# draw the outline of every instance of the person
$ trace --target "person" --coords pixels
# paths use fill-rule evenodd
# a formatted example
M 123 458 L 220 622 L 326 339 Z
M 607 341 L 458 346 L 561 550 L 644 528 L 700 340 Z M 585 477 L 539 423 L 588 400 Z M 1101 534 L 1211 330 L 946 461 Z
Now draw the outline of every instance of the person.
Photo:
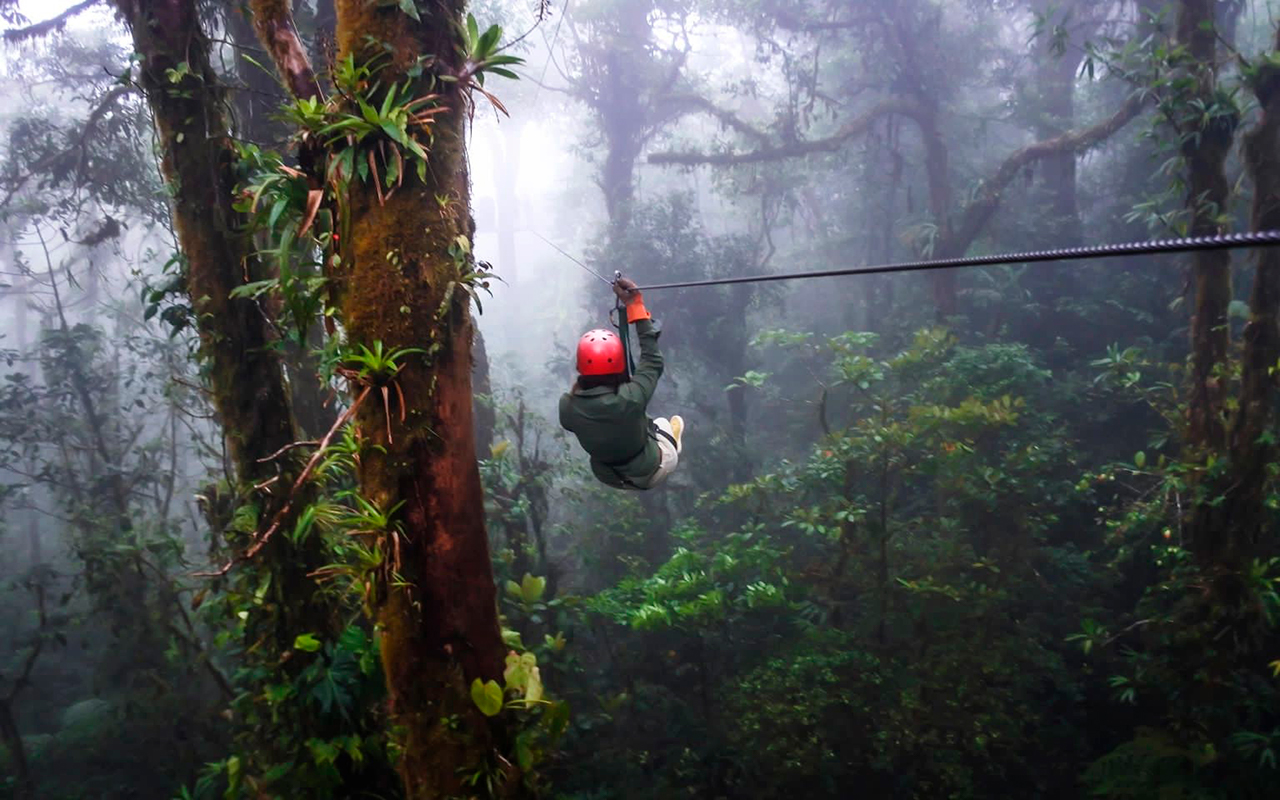
M 615 489 L 648 490 L 664 482 L 679 463 L 684 422 L 680 416 L 651 419 L 646 410 L 665 366 L 658 345 L 659 332 L 634 281 L 621 277 L 613 284 L 614 292 L 625 305 L 628 324 L 635 323 L 640 346 L 640 362 L 628 381 L 626 356 L 621 339 L 613 331 L 601 329 L 590 330 L 579 339 L 576 357 L 577 381 L 560 399 L 559 414 L 561 426 L 574 434 L 589 457 L 594 476 Z

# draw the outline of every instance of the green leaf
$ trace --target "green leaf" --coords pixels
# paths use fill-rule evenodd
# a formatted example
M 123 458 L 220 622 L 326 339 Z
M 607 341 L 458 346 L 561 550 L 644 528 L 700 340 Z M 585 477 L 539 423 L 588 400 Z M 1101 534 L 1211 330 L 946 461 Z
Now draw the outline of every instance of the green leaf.
M 224 794 L 224 800 L 234 800 L 239 797 L 239 792 L 241 780 L 242 768 L 241 762 L 238 756 L 232 756 L 226 761 L 227 775 L 227 788 Z
M 287 199 L 282 197 L 274 202 L 268 216 L 267 225 L 268 230 L 273 229 L 280 218 L 289 205 Z
M 500 712 L 503 704 L 503 691 L 496 681 L 490 680 L 484 683 L 477 677 L 471 685 L 471 697 L 479 709 L 487 716 L 494 716 Z
M 475 55 L 483 59 L 488 57 L 491 52 L 495 49 L 502 32 L 500 26 L 493 24 L 479 38 L 475 50 Z
M 405 130 L 388 121 L 384 121 L 380 123 L 381 129 L 394 141 L 402 145 L 407 147 L 409 140 Z
M 388 158 L 386 170 L 383 183 L 388 189 L 394 186 L 400 174 L 401 163 L 401 159 L 394 159 Z
M 516 753 L 517 763 L 521 770 L 526 771 L 531 770 L 534 764 L 534 759 L 533 752 L 529 744 L 530 732 L 526 731 L 519 734 L 516 738 Z
M 468 51 L 474 53 L 479 39 L 479 35 L 478 24 L 473 14 L 468 13 L 467 17 L 466 32 L 466 42 L 468 47 Z
M 540 669 L 535 666 L 526 669 L 525 700 L 530 703 L 537 703 L 542 699 L 544 690 L 540 675 Z
M 295 639 L 294 646 L 295 649 L 307 652 L 316 652 L 321 648 L 322 644 L 313 633 L 299 634 Z
M 379 116 L 385 118 L 388 116 L 393 105 L 398 89 L 398 84 L 393 83 L 389 88 L 381 106 L 379 110 Z M 408 2 L 412 0 L 402 0 Z
M 520 632 L 506 628 L 502 628 L 502 639 L 505 646 L 512 649 L 523 650 L 524 646 L 522 642 Z
M 399 0 L 399 7 L 403 12 L 414 20 L 421 22 L 420 17 L 415 0 Z
M 1144 467 L 1146 462 L 1146 456 L 1144 451 L 1138 451 L 1134 457 L 1134 462 L 1136 466 L 1140 469 Z
M 532 604 L 539 601 L 542 597 L 546 586 L 546 577 L 536 577 L 526 573 L 523 578 L 519 588 L 520 596 L 524 603 L 528 604 Z
M 543 715 L 543 721 L 551 737 L 555 740 L 564 733 L 568 726 L 570 718 L 570 709 L 566 702 L 554 702 Z

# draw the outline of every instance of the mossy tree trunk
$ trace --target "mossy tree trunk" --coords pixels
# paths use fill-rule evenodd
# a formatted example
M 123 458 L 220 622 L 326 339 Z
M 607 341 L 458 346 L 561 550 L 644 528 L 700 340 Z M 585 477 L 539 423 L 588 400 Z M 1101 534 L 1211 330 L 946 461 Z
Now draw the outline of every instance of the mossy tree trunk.
M 162 171 L 172 193 L 172 222 L 185 264 L 186 290 L 194 315 L 213 400 L 241 498 L 258 506 L 260 520 L 269 519 L 284 501 L 283 492 L 254 490 L 290 467 L 268 457 L 298 439 L 287 384 L 262 310 L 252 300 L 231 298 L 231 292 L 255 272 L 251 244 L 233 207 L 234 155 L 223 89 L 210 61 L 210 49 L 193 0 L 118 0 L 117 5 L 131 31 L 134 49 L 143 56 L 138 78 L 153 114 L 162 160 Z M 255 641 L 268 634 L 277 645 L 273 652 L 290 652 L 295 635 L 306 632 L 327 633 L 332 622 L 307 573 L 325 563 L 315 543 L 297 545 L 280 535 L 262 553 L 272 577 L 270 601 L 252 618 L 247 635 Z M 287 487 L 291 482 L 282 478 L 276 484 Z
M 1277 451 L 1265 434 L 1273 423 L 1276 379 L 1272 371 L 1280 356 L 1280 328 L 1277 313 L 1280 308 L 1280 253 L 1268 248 L 1256 249 L 1257 264 L 1250 299 L 1250 319 L 1244 330 L 1239 405 L 1229 433 L 1230 471 L 1219 477 L 1207 495 L 1211 499 L 1223 493 L 1226 502 L 1198 504 L 1194 511 L 1192 528 L 1197 556 L 1206 566 L 1240 570 L 1256 555 L 1269 515 L 1265 505 L 1270 466 Z M 1252 230 L 1273 230 L 1280 225 L 1280 69 L 1264 59 L 1251 83 L 1262 113 L 1257 125 L 1244 137 L 1244 163 L 1254 187 L 1251 220 Z M 1280 27 L 1273 45 L 1280 52 Z M 1218 586 L 1232 593 L 1230 580 Z
M 1201 251 L 1192 255 L 1195 289 L 1194 310 L 1191 323 L 1192 382 L 1188 441 L 1192 447 L 1222 449 L 1226 446 L 1224 407 L 1226 375 L 1221 374 L 1227 355 L 1229 336 L 1227 313 L 1231 296 L 1230 255 L 1228 251 Z M 1199 115 L 1188 112 L 1189 124 L 1177 125 L 1183 157 L 1186 161 L 1187 207 L 1191 217 L 1189 236 L 1211 235 L 1222 232 L 1230 191 L 1225 172 L 1225 162 L 1234 141 L 1236 117 L 1218 115 L 1201 124 Z M 1217 38 L 1213 0 L 1184 0 L 1179 4 L 1176 31 L 1177 43 L 1186 48 L 1188 59 L 1184 67 L 1196 83 L 1191 96 L 1184 99 L 1188 103 L 1197 100 L 1212 108 L 1218 101 L 1216 74 Z
M 466 103 L 456 85 L 442 84 L 448 111 L 436 117 L 425 182 L 412 178 L 383 204 L 372 186 L 352 181 L 349 199 L 349 234 L 335 280 L 339 316 L 352 346 L 426 349 L 430 355 L 406 357 L 390 410 L 381 402 L 365 403 L 355 420 L 367 444 L 360 461 L 359 482 L 362 496 L 383 509 L 398 507 L 399 534 L 385 554 L 398 579 L 380 588 L 376 615 L 393 722 L 403 730 L 402 772 L 408 798 L 441 798 L 466 794 L 462 781 L 469 773 L 486 768 L 510 787 L 514 774 L 501 759 L 503 732 L 499 722 L 483 716 L 469 695 L 474 678 L 502 680 L 504 648 L 501 638 L 475 449 L 472 400 L 472 322 L 468 294 L 461 288 L 474 264 L 455 255 L 459 239 L 469 243 L 473 234 L 465 150 Z M 456 71 L 462 0 L 419 3 L 419 22 L 394 7 L 354 0 L 336 3 L 338 58 L 352 54 L 358 64 L 390 50 L 391 62 L 379 76 L 385 82 L 399 80 L 421 55 L 435 54 L 437 71 Z M 424 83 L 414 97 L 430 90 Z
M 403 745 L 400 768 L 408 799 L 466 796 L 465 780 L 481 771 L 491 778 L 494 792 L 506 796 L 519 793 L 517 772 L 501 754 L 508 744 L 501 720 L 484 716 L 470 697 L 474 679 L 502 681 L 504 649 L 499 626 L 473 428 L 472 351 L 474 328 L 465 284 L 476 268 L 469 252 L 473 234 L 465 145 L 469 98 L 464 85 L 433 81 L 432 75 L 461 74 L 460 37 L 463 0 L 420 3 L 416 20 L 396 5 L 340 0 L 335 4 L 337 57 L 376 68 L 379 86 L 404 85 L 412 68 L 431 55 L 407 98 L 440 92 L 443 110 L 434 116 L 424 179 L 409 164 L 403 184 L 389 198 L 354 177 L 336 200 L 344 217 L 338 262 L 330 262 L 331 296 L 350 348 L 418 349 L 402 358 L 393 382 L 360 406 L 354 421 L 364 444 L 358 466 L 359 491 L 368 502 L 394 514 L 394 528 L 382 534 L 383 569 L 372 579 L 370 598 L 377 625 L 392 722 Z M 287 5 L 274 0 L 255 0 L 255 26 L 294 95 L 306 97 L 310 67 L 300 55 Z

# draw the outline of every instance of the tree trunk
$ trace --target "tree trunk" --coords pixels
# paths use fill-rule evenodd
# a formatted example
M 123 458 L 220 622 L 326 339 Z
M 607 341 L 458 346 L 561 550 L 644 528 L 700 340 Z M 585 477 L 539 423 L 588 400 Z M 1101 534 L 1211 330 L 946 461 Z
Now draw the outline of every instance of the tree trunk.
M 462 780 L 479 769 L 496 776 L 501 794 L 514 793 L 516 771 L 500 753 L 506 746 L 500 721 L 483 716 L 469 694 L 472 679 L 502 679 L 504 648 L 500 634 L 475 447 L 472 405 L 472 322 L 468 295 L 460 288 L 474 262 L 449 254 L 459 237 L 473 237 L 464 137 L 467 115 L 460 89 L 446 86 L 448 111 L 436 116 L 425 183 L 412 178 L 382 204 L 371 186 L 352 181 L 349 196 L 349 239 L 344 237 L 342 268 L 334 276 L 339 314 L 352 345 L 425 348 L 429 356 L 406 356 L 389 409 L 379 402 L 364 403 L 355 420 L 366 442 L 358 473 L 361 495 L 382 509 L 398 508 L 399 533 L 391 533 L 384 555 L 396 580 L 383 580 L 375 607 L 392 721 L 403 730 L 401 770 L 408 799 L 467 795 Z M 437 56 L 436 70 L 455 70 L 463 0 L 419 4 L 420 23 L 396 9 L 358 0 L 338 0 L 337 7 L 338 57 L 354 56 L 358 64 L 390 47 L 391 61 L 379 78 L 387 83 L 398 79 L 424 53 Z
M 1195 306 L 1191 322 L 1192 386 L 1189 414 L 1189 445 L 1200 448 L 1225 449 L 1224 397 L 1226 376 L 1217 373 L 1226 360 L 1229 339 L 1227 311 L 1231 296 L 1230 255 L 1227 251 L 1201 251 L 1192 255 L 1195 284 Z M 1224 165 L 1233 142 L 1235 123 L 1221 116 L 1198 128 L 1178 131 L 1183 137 L 1182 153 L 1187 163 L 1187 206 L 1191 214 L 1190 236 L 1204 236 L 1222 232 L 1220 217 L 1226 214 L 1229 191 Z M 1212 106 L 1216 89 L 1216 34 L 1212 0 L 1182 0 L 1177 14 L 1177 42 L 1188 49 L 1188 69 L 1196 79 L 1195 98 Z
M 174 194 L 172 213 L 174 228 L 187 265 L 187 289 L 195 309 L 202 356 L 208 361 L 216 411 L 224 428 L 232 461 L 241 482 L 254 480 L 272 469 L 256 460 L 295 440 L 285 382 L 276 356 L 267 347 L 270 334 L 259 310 L 251 300 L 229 298 L 239 284 L 248 249 L 231 206 L 234 182 L 231 146 L 217 77 L 209 61 L 208 42 L 201 30 L 192 0 L 119 0 L 120 8 L 131 28 L 135 50 L 144 56 L 140 79 L 152 109 L 163 151 L 162 168 Z M 186 77 L 173 84 L 165 73 L 185 65 Z
M 1080 45 L 1091 37 L 1095 25 L 1086 30 L 1071 34 L 1062 53 L 1052 52 L 1049 42 L 1040 39 L 1036 55 L 1035 77 L 1039 100 L 1039 119 L 1035 129 L 1037 138 L 1043 140 L 1058 136 L 1074 128 L 1075 113 L 1074 94 L 1076 72 L 1085 51 Z M 1048 202 L 1048 235 L 1045 247 L 1065 247 L 1079 245 L 1082 235 L 1077 196 L 1077 154 L 1072 150 L 1047 155 L 1040 166 L 1040 181 Z M 1052 3 L 1042 6 L 1043 10 L 1066 22 L 1074 23 L 1073 13 L 1088 4 L 1075 2 L 1060 10 Z M 1050 288 L 1073 295 L 1074 287 L 1064 283 Z M 1067 282 L 1073 273 L 1068 270 L 1050 271 Z
M 0 741 L 8 752 L 12 765 L 15 782 L 13 800 L 28 800 L 35 797 L 35 785 L 31 776 L 22 737 L 12 714 L 11 701 L 0 698 Z
M 265 494 L 252 488 L 290 471 L 290 462 L 268 458 L 298 438 L 287 385 L 278 358 L 269 346 L 270 332 L 262 313 L 253 300 L 230 298 L 231 292 L 253 273 L 251 245 L 233 208 L 234 156 L 221 86 L 210 61 L 210 51 L 193 0 L 116 0 L 131 31 L 135 51 L 143 55 L 139 79 L 150 106 L 162 152 L 162 172 L 172 191 L 172 222 L 185 263 L 186 289 L 192 305 L 215 408 L 243 501 L 257 505 L 259 520 L 270 520 L 286 500 L 280 491 Z M 307 632 L 330 636 L 336 624 L 309 573 L 327 562 L 318 538 L 312 537 L 296 544 L 287 536 L 273 537 L 261 555 L 272 575 L 270 602 L 255 608 L 245 632 L 249 643 L 269 636 L 274 646 L 257 650 L 259 657 L 274 665 L 280 655 L 292 652 L 295 636 Z M 298 512 L 307 504 L 296 500 L 291 507 Z M 283 528 L 292 528 L 292 518 L 281 520 Z M 277 480 L 278 486 L 290 486 L 288 478 Z
M 1271 372 L 1280 357 L 1280 329 L 1276 313 L 1280 308 L 1280 253 L 1268 248 L 1256 249 L 1257 265 L 1250 300 L 1250 320 L 1243 333 L 1242 379 L 1238 414 L 1232 431 L 1231 452 L 1232 460 L 1231 495 L 1222 522 L 1230 523 L 1216 535 L 1203 537 L 1197 550 L 1206 563 L 1240 567 L 1248 561 L 1269 516 L 1265 506 L 1268 466 L 1275 458 L 1275 447 L 1263 435 L 1272 423 L 1276 378 Z M 1262 112 L 1260 122 L 1244 138 L 1244 162 L 1254 186 L 1251 220 L 1253 230 L 1271 230 L 1280 225 L 1280 68 L 1264 60 L 1252 85 Z M 1274 48 L 1280 52 L 1280 27 L 1276 28 Z

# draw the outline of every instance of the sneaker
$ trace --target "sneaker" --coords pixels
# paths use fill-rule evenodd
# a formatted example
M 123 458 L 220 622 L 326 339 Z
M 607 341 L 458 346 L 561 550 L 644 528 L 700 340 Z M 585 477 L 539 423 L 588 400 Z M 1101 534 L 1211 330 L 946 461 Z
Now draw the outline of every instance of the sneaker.
M 684 426 L 684 421 L 682 417 L 678 415 L 670 416 L 669 421 L 673 437 L 675 440 L 678 453 L 682 448 L 681 439 Z

